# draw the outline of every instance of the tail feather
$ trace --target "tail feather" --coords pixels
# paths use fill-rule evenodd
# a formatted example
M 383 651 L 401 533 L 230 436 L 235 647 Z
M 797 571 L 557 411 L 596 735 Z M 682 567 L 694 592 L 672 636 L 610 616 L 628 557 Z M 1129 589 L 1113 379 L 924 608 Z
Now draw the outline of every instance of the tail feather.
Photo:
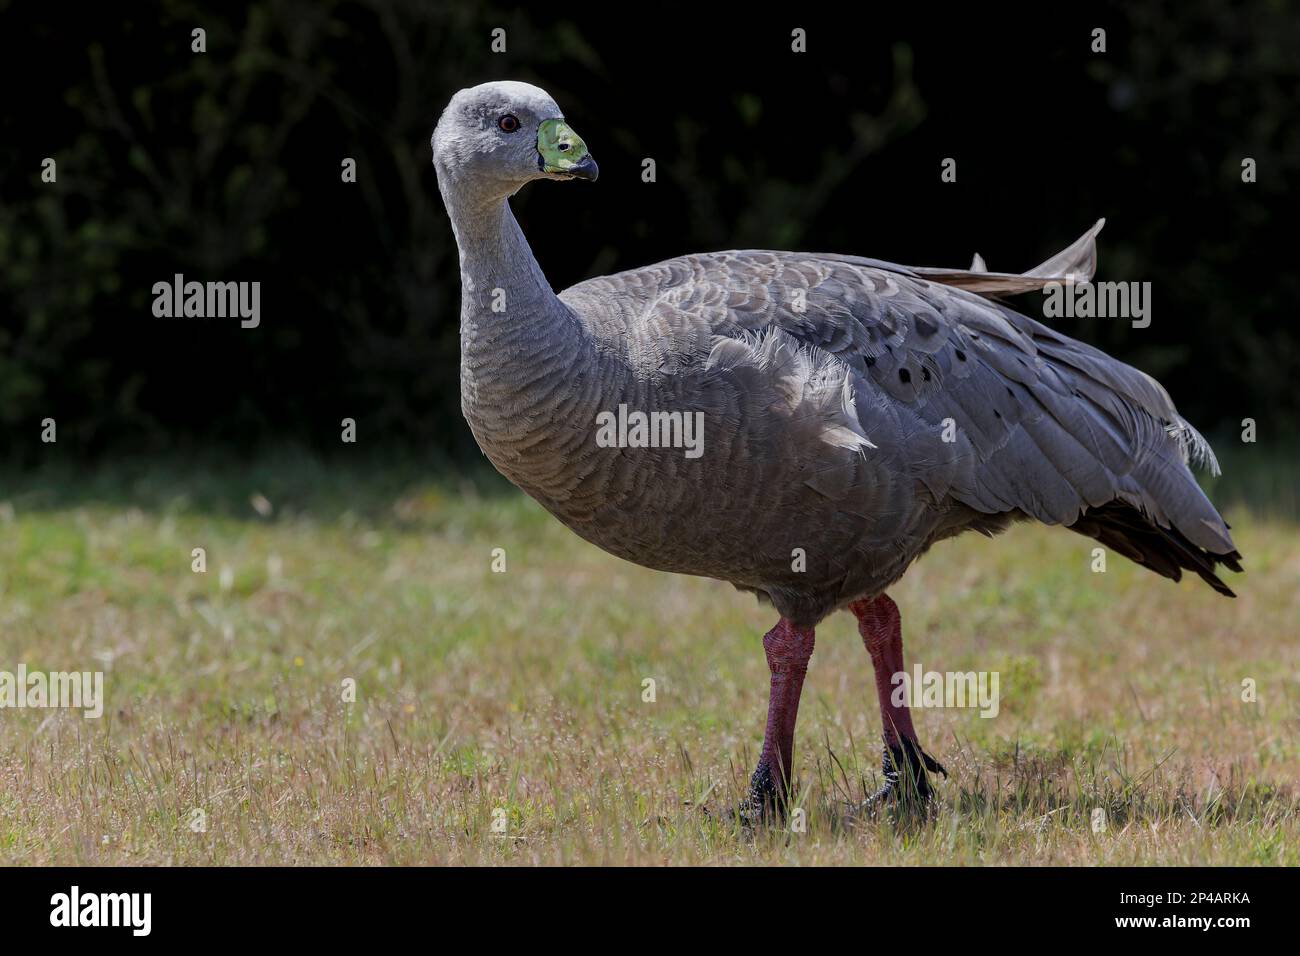
M 1099 507 L 1089 508 L 1070 528 L 1076 532 L 1093 538 L 1135 562 L 1161 575 L 1179 581 L 1184 570 L 1192 571 L 1219 593 L 1234 598 L 1234 593 L 1216 574 L 1219 564 L 1235 572 L 1242 572 L 1239 552 L 1215 553 L 1193 543 L 1175 527 L 1162 527 L 1131 504 L 1115 501 Z

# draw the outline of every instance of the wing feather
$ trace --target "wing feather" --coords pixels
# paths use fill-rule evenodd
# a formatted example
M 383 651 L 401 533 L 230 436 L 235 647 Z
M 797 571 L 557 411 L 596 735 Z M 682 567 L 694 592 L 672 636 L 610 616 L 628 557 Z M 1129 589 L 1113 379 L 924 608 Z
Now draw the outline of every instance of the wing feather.
M 1020 514 L 1088 534 L 1159 573 L 1176 578 L 1182 568 L 1194 570 L 1219 590 L 1228 591 L 1213 573 L 1217 563 L 1235 568 L 1238 557 L 1226 525 L 1196 483 L 1188 466 L 1214 460 L 1205 440 L 1178 414 L 1167 392 L 1150 376 L 964 287 L 918 270 L 854 257 L 750 250 L 691 256 L 581 284 L 561 297 L 590 314 L 596 301 L 622 303 L 628 321 L 617 331 L 630 338 L 633 355 L 677 353 L 679 366 L 697 364 L 735 379 L 739 398 L 781 404 L 788 437 L 773 444 L 813 462 L 803 481 L 809 492 L 867 519 L 863 533 L 881 538 L 912 527 L 923 508 L 938 516 L 960 505 L 974 515 Z M 1027 275 L 1042 282 L 1064 270 L 1092 275 L 1099 224 L 1074 245 Z M 818 448 L 867 457 L 857 464 Z M 890 497 L 865 486 L 889 484 Z

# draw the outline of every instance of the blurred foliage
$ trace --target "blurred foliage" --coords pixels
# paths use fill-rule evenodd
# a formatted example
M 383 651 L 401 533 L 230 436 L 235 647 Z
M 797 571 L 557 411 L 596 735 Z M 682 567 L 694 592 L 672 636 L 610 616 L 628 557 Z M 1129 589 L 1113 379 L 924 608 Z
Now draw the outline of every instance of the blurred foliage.
M 731 14 L 665 5 L 633 22 L 617 10 L 566 12 L 403 0 L 264 0 L 243 6 L 187 2 L 89 7 L 1 2 L 0 60 L 7 72 L 0 132 L 0 439 L 10 461 L 52 453 L 38 443 L 40 419 L 58 420 L 60 453 L 71 460 L 171 446 L 249 450 L 273 442 L 337 448 L 340 418 L 357 418 L 362 443 L 473 453 L 459 413 L 457 257 L 428 158 L 428 135 L 454 90 L 497 77 L 534 81 L 553 93 L 602 165 L 600 184 L 534 185 L 513 203 L 554 287 L 686 252 L 731 247 L 799 248 L 851 253 L 920 264 L 965 265 L 977 249 L 995 270 L 1020 271 L 1047 257 L 1104 214 L 1099 278 L 1153 282 L 1153 326 L 1140 331 L 1112 319 L 1055 323 L 1160 377 L 1186 414 L 1206 430 L 1258 418 L 1262 442 L 1296 427 L 1300 362 L 1291 185 L 1300 175 L 1295 109 L 1300 99 L 1300 25 L 1291 3 L 1227 7 L 1212 1 L 1099 7 L 1084 13 L 896 19 L 874 13 Z M 243 331 L 237 321 L 154 319 L 151 286 L 179 272 L 188 279 L 262 281 L 262 327 Z M 809 53 L 790 53 L 791 25 L 808 29 Z M 958 158 L 958 183 L 939 182 L 939 161 Z M 1257 159 L 1259 182 L 1241 183 L 1241 157 Z M 58 160 L 57 184 L 39 181 L 44 156 Z M 357 159 L 358 183 L 340 182 L 342 158 Z M 658 183 L 640 181 L 642 158 L 657 158 Z M 563 217 L 580 225 L 554 242 L 549 223 Z M 1107 29 L 1107 53 L 1090 52 L 1092 27 Z M 490 31 L 507 29 L 507 53 L 490 52 Z M 190 52 L 192 28 L 206 29 L 207 53 Z

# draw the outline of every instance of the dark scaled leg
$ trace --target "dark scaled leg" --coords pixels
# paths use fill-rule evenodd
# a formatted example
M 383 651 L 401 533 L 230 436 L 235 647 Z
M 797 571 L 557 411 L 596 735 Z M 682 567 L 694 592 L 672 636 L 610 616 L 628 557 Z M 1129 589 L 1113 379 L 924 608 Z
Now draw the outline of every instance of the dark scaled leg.
M 885 594 L 872 600 L 855 602 L 848 607 L 858 619 L 860 633 L 873 662 L 883 728 L 884 749 L 882 770 L 885 782 L 881 789 L 867 800 L 870 807 L 893 801 L 908 809 L 927 809 L 934 796 L 927 771 L 948 775 L 946 770 L 920 747 L 906 701 L 897 704 L 891 699 L 894 689 L 891 677 L 905 671 L 901 631 L 901 618 L 897 605 Z
M 784 813 L 792 781 L 795 724 L 807 665 L 814 648 L 815 628 L 798 626 L 783 618 L 764 637 L 763 644 L 771 676 L 768 713 L 762 751 L 746 798 L 735 811 L 743 823 L 754 824 L 781 817 Z

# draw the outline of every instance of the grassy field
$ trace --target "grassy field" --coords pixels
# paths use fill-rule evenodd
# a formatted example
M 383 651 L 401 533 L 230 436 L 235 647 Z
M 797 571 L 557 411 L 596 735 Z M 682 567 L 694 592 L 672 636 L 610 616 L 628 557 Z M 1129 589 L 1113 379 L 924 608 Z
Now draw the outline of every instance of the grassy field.
M 973 535 L 938 546 L 892 593 L 902 609 L 908 660 L 931 670 L 998 670 L 1003 700 L 996 719 L 953 708 L 916 711 L 922 741 L 951 771 L 935 821 L 901 829 L 885 821 L 843 826 L 842 807 L 876 785 L 879 725 L 869 661 L 847 614 L 823 622 L 805 689 L 795 755 L 807 830 L 737 834 L 700 810 L 739 799 L 761 740 L 768 679 L 760 642 L 774 615 L 725 584 L 646 571 L 607 556 L 568 533 L 523 496 L 486 475 L 460 482 L 432 479 L 414 467 L 327 468 L 306 458 L 232 466 L 116 466 L 111 474 L 54 468 L 0 483 L 0 670 L 104 670 L 108 705 L 98 721 L 64 710 L 0 710 L 0 864 L 854 863 L 999 864 L 1300 864 L 1300 536 L 1295 522 L 1228 508 L 1248 572 L 1230 581 L 1241 597 L 1227 601 L 1197 582 L 1169 583 L 1112 555 L 1105 574 L 1090 571 L 1092 541 L 1060 530 L 1020 526 L 993 543 Z M 207 573 L 191 570 L 196 547 L 206 548 Z M 1242 701 L 1242 680 L 1256 681 L 1257 700 Z M 494 548 L 505 549 L 505 573 L 492 571 Z M 1106 811 L 1105 832 L 1092 829 L 1093 810 Z M 645 679 L 655 680 L 655 702 L 642 701 Z

